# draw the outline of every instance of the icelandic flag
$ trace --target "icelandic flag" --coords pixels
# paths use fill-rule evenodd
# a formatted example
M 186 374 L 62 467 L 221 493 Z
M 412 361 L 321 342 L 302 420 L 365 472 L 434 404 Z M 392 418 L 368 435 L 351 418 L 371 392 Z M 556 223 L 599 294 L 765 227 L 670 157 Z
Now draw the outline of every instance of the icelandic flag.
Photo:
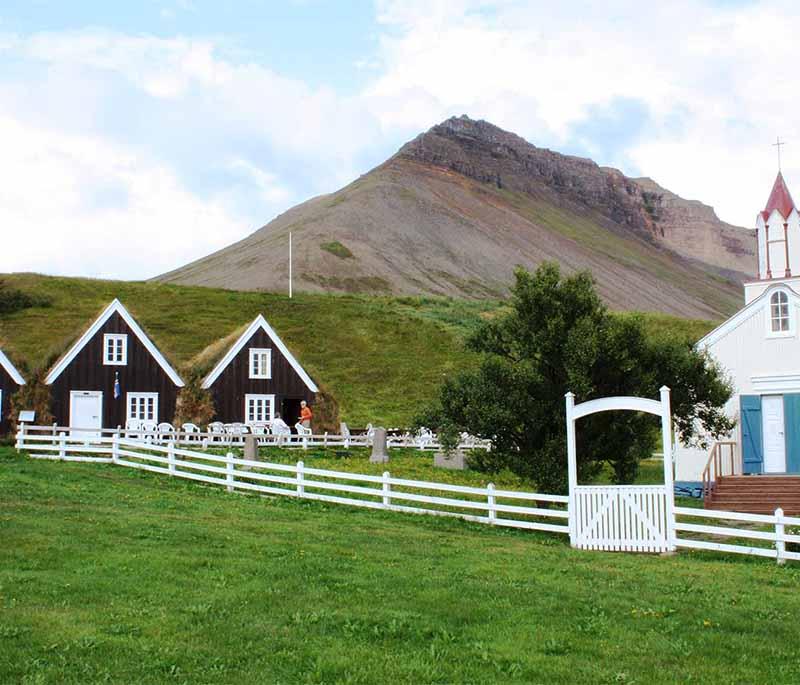
M 115 376 L 115 379 L 113 393 L 114 399 L 118 399 L 121 395 L 121 391 L 118 373 L 118 371 Z

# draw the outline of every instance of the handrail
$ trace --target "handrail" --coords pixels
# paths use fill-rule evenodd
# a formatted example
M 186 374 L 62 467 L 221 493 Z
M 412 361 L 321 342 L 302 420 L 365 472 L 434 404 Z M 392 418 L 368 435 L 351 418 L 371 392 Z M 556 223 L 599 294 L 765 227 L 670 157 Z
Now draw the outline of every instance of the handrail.
M 736 446 L 736 442 L 732 441 L 715 441 L 709 454 L 709 457 L 701 476 L 703 497 L 705 502 L 708 502 L 712 495 L 719 478 L 729 475 L 736 475 L 738 470 L 741 474 L 741 468 L 737 469 Z M 723 454 L 724 448 L 727 448 L 727 454 Z M 726 463 L 729 468 L 726 469 Z

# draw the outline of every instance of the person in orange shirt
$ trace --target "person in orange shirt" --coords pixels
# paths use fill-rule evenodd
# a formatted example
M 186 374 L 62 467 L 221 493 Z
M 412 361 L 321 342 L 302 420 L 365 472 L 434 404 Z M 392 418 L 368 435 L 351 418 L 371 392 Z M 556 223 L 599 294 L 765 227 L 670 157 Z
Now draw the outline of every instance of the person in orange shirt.
M 304 428 L 311 429 L 312 412 L 311 408 L 308 406 L 306 401 L 301 401 L 301 414 L 299 418 L 301 424 Z

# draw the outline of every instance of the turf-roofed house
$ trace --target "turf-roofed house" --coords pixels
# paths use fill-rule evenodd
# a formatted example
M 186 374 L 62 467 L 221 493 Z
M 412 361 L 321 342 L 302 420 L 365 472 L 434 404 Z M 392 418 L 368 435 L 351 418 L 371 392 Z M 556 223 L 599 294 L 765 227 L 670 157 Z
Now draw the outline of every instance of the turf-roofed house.
M 77 341 L 55 364 L 46 376 L 46 382 L 51 388 L 51 411 L 58 425 L 69 426 L 82 434 L 125 425 L 128 420 L 138 421 L 171 422 L 175 414 L 177 395 L 184 382 L 121 302 L 115 298 Z
M 25 384 L 25 380 L 2 350 L 0 350 L 0 435 L 3 435 L 9 431 L 11 426 L 9 419 L 11 408 L 11 396 L 18 391 L 21 386 Z
M 300 403 L 304 400 L 310 404 L 314 403 L 318 387 L 263 316 L 259 315 L 228 350 L 205 378 L 202 385 L 210 391 L 214 402 L 217 420 L 226 423 L 266 424 L 279 416 L 289 425 L 295 425 L 300 414 Z

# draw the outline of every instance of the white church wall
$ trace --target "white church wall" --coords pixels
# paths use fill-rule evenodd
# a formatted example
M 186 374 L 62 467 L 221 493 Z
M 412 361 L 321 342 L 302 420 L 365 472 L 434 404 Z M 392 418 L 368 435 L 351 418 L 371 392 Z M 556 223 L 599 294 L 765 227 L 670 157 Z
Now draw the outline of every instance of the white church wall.
M 785 337 L 768 337 L 768 304 L 767 300 L 727 335 L 706 348 L 730 379 L 734 387 L 734 394 L 725 407 L 726 414 L 737 420 L 737 425 L 729 439 L 736 441 L 739 450 L 741 445 L 738 421 L 739 394 L 781 394 L 789 392 L 800 392 L 800 338 L 798 334 L 798 319 L 800 311 L 797 301 L 793 299 L 792 314 L 794 324 L 793 335 Z M 676 445 L 675 464 L 675 480 L 699 481 L 708 459 L 709 450 L 703 450 Z

